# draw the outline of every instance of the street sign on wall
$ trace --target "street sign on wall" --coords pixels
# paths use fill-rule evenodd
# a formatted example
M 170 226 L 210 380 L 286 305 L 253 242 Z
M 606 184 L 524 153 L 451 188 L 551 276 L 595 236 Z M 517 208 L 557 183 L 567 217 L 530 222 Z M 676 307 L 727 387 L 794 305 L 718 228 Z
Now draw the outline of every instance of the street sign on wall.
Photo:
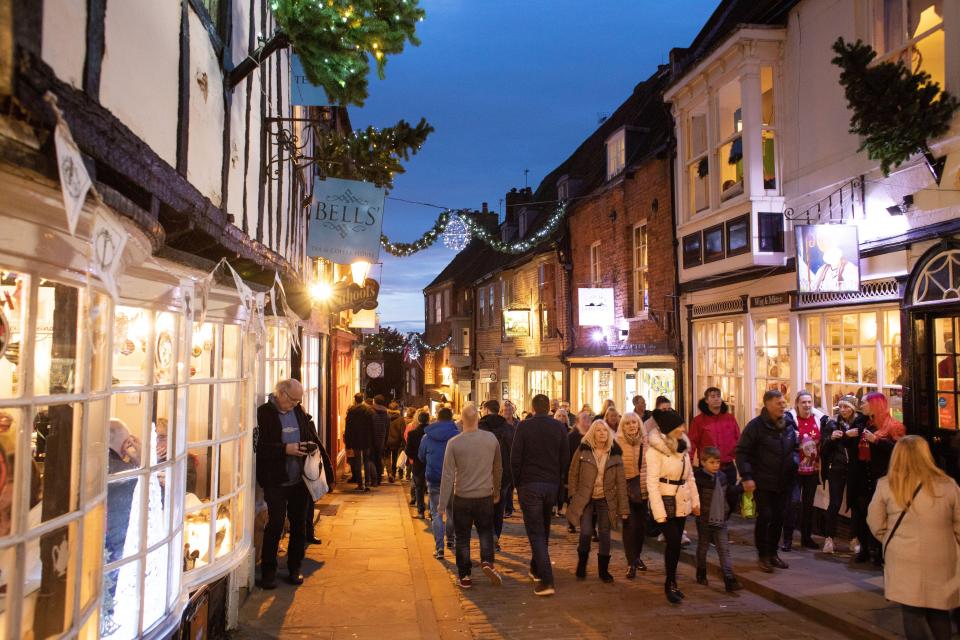
M 339 264 L 349 264 L 356 261 L 378 262 L 379 255 L 384 206 L 385 190 L 371 183 L 333 178 L 316 179 L 314 189 L 314 201 L 311 206 L 307 242 L 307 255 L 311 257 L 322 257 Z
M 578 288 L 578 314 L 580 326 L 593 326 L 606 327 L 614 324 L 614 299 L 613 288 Z

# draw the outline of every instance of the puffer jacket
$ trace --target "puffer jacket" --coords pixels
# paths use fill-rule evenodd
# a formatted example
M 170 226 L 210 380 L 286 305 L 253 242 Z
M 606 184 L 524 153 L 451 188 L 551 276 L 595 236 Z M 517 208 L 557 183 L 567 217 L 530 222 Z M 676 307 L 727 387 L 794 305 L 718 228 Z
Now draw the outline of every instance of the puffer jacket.
M 617 433 L 616 437 L 616 441 L 620 446 L 623 452 L 624 474 L 628 482 L 634 481 L 639 483 L 641 496 L 642 499 L 647 499 L 647 492 L 644 478 L 642 461 L 643 455 L 643 429 L 641 423 L 641 429 L 634 444 L 631 444 L 622 430 Z
M 403 445 L 403 437 L 406 424 L 402 414 L 398 411 L 394 411 L 388 410 L 388 414 L 390 421 L 388 432 L 386 438 L 386 449 L 400 449 Z
M 753 480 L 759 490 L 779 492 L 791 490 L 796 480 L 798 465 L 797 446 L 797 428 L 790 413 L 784 413 L 784 429 L 778 429 L 769 419 L 765 408 L 760 415 L 749 422 L 741 435 L 736 451 L 736 460 L 737 468 L 744 481 Z
M 693 477 L 693 471 L 689 453 L 690 442 L 684 434 L 683 439 L 687 444 L 687 451 L 678 452 L 679 441 L 667 437 L 657 428 L 648 433 L 648 445 L 645 452 L 646 468 L 646 482 L 651 513 L 657 522 L 663 522 L 667 518 L 662 496 L 676 496 L 676 517 L 686 517 L 700 507 L 699 495 Z M 666 480 L 683 481 L 680 485 L 661 482 L 661 478 Z
M 442 471 L 446 447 L 449 440 L 460 433 L 452 421 L 439 421 L 428 426 L 418 448 L 418 459 L 425 464 L 425 474 L 428 484 L 439 487 L 442 477 Z
M 859 439 L 868 422 L 868 418 L 857 411 L 849 423 L 845 421 L 838 415 L 827 417 L 822 426 L 821 447 L 821 479 L 825 481 L 829 477 L 831 470 L 841 473 L 848 473 L 857 459 Z M 857 429 L 858 435 L 854 437 L 849 437 L 844 434 L 848 429 Z M 841 438 L 834 440 L 832 436 L 833 432 L 838 430 L 843 434 Z
M 570 500 L 567 512 L 568 521 L 575 526 L 580 526 L 580 519 L 586 506 L 590 502 L 599 471 L 593 449 L 586 443 L 581 443 L 571 462 L 568 474 L 568 493 Z M 615 441 L 611 447 L 604 469 L 603 480 L 604 494 L 612 527 L 616 529 L 621 518 L 630 515 L 621 449 Z
M 373 451 L 381 451 L 384 449 L 391 419 L 386 408 L 375 404 L 373 407 L 373 440 L 372 447 Z
M 725 402 L 721 403 L 720 412 L 716 414 L 711 413 L 705 399 L 701 399 L 698 404 L 699 414 L 690 422 L 689 435 L 691 446 L 690 457 L 694 459 L 698 451 L 711 446 L 719 449 L 721 456 L 720 460 L 722 464 L 733 462 L 735 455 L 735 451 L 740 434 L 740 429 L 735 417 L 729 411 L 729 407 Z
M 702 506 L 698 521 L 705 525 L 710 525 L 710 510 L 718 478 L 724 495 L 725 505 L 724 520 L 729 519 L 730 514 L 735 508 L 743 492 L 741 484 L 729 485 L 726 474 L 722 472 L 712 475 L 707 472 L 701 467 L 695 470 L 695 481 Z

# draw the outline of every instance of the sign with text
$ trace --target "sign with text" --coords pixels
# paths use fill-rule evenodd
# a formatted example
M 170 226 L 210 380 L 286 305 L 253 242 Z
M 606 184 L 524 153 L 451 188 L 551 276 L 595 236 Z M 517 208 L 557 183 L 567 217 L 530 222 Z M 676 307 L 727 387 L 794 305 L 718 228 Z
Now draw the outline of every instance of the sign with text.
M 614 316 L 614 297 L 613 288 L 578 288 L 578 294 L 579 326 L 598 326 L 603 327 L 613 325 L 615 321 Z
M 312 84 L 307 78 L 300 58 L 295 53 L 291 55 L 291 104 L 303 106 L 328 106 L 331 102 L 323 88 Z
M 506 338 L 522 337 L 526 337 L 530 336 L 530 309 L 514 310 L 503 310 L 503 318 L 504 334 Z
M 385 191 L 371 183 L 333 178 L 316 179 L 314 189 L 314 201 L 311 207 L 308 232 L 307 256 L 325 258 L 340 264 L 347 264 L 361 260 L 373 263 L 378 261 L 383 218 Z
M 358 313 L 363 310 L 372 310 L 377 308 L 378 304 L 379 283 L 367 277 L 362 288 L 351 281 L 344 281 L 334 284 L 327 303 L 331 312 L 338 312 L 348 310 Z
M 835 225 L 803 225 L 795 227 L 797 253 L 798 292 L 803 293 L 836 292 L 858 292 L 860 288 L 859 249 L 857 227 L 853 225 Z
M 782 292 L 758 296 L 752 296 L 750 299 L 750 308 L 756 308 L 774 306 L 788 304 L 790 301 L 790 292 Z

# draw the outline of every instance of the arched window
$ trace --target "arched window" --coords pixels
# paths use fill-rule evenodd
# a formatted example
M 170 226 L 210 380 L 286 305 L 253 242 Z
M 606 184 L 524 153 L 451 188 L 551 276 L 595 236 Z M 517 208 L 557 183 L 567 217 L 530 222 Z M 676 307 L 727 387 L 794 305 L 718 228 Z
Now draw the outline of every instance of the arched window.
M 937 304 L 945 302 L 960 300 L 960 250 L 955 249 L 942 252 L 930 259 L 917 275 L 912 294 L 912 304 L 917 305 Z

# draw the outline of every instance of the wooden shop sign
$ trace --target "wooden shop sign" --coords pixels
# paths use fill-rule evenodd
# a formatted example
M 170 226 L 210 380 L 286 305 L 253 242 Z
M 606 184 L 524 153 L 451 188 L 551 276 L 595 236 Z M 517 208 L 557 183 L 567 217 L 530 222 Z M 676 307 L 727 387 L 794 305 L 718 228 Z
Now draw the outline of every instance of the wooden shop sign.
M 378 305 L 379 283 L 374 279 L 366 278 L 362 287 L 351 281 L 343 281 L 333 285 L 328 304 L 331 312 L 340 312 L 348 309 L 356 312 L 376 309 Z
M 750 307 L 752 308 L 776 306 L 790 303 L 790 291 L 759 296 L 752 296 L 750 299 Z

